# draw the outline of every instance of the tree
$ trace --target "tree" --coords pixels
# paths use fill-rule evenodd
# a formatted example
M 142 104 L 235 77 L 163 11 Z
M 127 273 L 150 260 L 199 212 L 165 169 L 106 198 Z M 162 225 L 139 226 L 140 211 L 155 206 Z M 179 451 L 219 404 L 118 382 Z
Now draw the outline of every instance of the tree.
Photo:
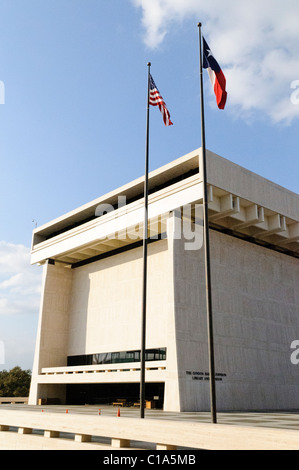
M 31 370 L 22 370 L 18 365 L 9 371 L 4 370 L 0 372 L 0 397 L 26 397 L 29 395 L 29 391 L 31 378 Z

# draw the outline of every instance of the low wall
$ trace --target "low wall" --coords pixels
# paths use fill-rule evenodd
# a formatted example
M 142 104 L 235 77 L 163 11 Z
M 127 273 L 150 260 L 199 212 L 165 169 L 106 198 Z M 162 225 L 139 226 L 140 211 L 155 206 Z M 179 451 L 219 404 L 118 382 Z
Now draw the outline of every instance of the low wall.
M 85 449 L 92 449 L 97 450 L 122 448 L 123 450 L 136 448 L 129 446 L 133 440 L 141 444 L 138 449 L 144 449 L 142 443 L 155 443 L 156 449 L 170 450 L 180 447 L 187 447 L 191 449 L 222 450 L 299 450 L 299 430 L 294 430 L 247 426 L 228 425 L 155 419 L 142 419 L 118 417 L 109 417 L 47 412 L 38 409 L 33 411 L 0 410 L 0 450 L 23 449 Z M 109 438 L 108 445 L 91 441 L 93 436 Z M 62 439 L 62 433 L 68 433 L 72 434 L 72 439 Z M 17 429 L 17 433 L 12 431 Z
M 0 397 L 0 404 L 7 404 L 5 403 L 12 404 L 20 403 L 23 404 L 28 404 L 28 397 Z

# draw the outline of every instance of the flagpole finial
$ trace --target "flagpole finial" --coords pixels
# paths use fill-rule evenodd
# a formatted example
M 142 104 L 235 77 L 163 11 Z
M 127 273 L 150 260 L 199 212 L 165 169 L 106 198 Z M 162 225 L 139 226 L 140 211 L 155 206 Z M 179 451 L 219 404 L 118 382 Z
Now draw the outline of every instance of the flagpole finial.
M 151 66 L 151 62 L 148 62 L 147 65 L 150 66 Z
M 197 26 L 200 27 L 202 26 L 202 23 L 200 22 L 198 22 Z

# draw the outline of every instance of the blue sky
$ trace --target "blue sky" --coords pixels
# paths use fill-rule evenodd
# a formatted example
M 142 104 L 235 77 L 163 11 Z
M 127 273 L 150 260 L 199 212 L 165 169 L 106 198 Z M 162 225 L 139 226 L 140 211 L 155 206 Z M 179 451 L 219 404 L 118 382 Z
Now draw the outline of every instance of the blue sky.
M 224 112 L 217 109 L 208 76 L 204 76 L 205 86 L 206 141 L 209 149 L 293 191 L 298 192 L 298 138 L 299 104 L 291 96 L 299 76 L 298 29 L 299 5 L 297 0 L 266 0 L 262 3 L 254 0 L 245 5 L 236 0 L 98 0 L 0 0 L 0 81 L 4 87 L 4 103 L 0 104 L 0 213 L 1 219 L 0 250 L 0 340 L 5 347 L 5 360 L 0 368 L 10 368 L 17 364 L 28 369 L 32 367 L 33 355 L 38 316 L 41 268 L 31 267 L 29 254 L 32 231 L 36 223 L 41 225 L 143 174 L 144 168 L 147 77 L 147 62 L 151 60 L 153 77 L 168 107 L 174 126 L 165 127 L 158 109 L 152 108 L 150 112 L 150 169 L 154 169 L 200 147 L 199 59 L 197 21 L 203 22 L 203 33 L 227 78 L 228 101 Z

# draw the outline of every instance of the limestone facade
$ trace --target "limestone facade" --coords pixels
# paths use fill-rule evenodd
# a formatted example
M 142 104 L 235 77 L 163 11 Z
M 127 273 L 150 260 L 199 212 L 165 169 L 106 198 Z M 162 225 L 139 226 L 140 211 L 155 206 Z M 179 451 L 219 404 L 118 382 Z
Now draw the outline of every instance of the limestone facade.
M 298 196 L 208 151 L 209 213 L 217 401 L 219 410 L 285 409 L 299 408 L 299 371 L 290 359 L 292 341 L 299 339 Z M 140 380 L 140 362 L 117 359 L 119 353 L 127 352 L 128 359 L 141 348 L 143 178 L 141 178 L 35 230 L 32 243 L 32 263 L 43 264 L 43 285 L 37 338 L 29 403 L 37 404 L 39 399 L 59 399 L 62 404 L 68 400 L 67 389 L 86 385 L 138 384 Z M 202 186 L 199 149 L 150 174 L 149 216 L 152 239 L 148 247 L 148 264 L 146 349 L 150 351 L 165 351 L 165 356 L 146 361 L 146 384 L 163 384 L 163 407 L 165 411 L 209 411 L 209 380 L 204 261 L 201 212 Z M 69 358 L 92 358 L 93 363 L 69 365 Z M 106 354 L 115 358 L 109 362 L 93 362 Z M 119 195 L 126 198 L 126 205 L 119 204 Z

